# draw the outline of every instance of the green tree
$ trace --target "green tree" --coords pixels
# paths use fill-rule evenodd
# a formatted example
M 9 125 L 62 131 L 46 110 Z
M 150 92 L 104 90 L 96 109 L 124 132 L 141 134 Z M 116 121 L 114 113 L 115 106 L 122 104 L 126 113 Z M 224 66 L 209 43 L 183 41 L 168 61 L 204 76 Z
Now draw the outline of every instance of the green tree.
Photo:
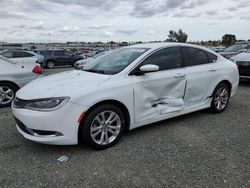
M 34 51 L 32 50 L 36 50 L 36 46 L 32 45 L 34 46 L 31 46 L 31 50 Z
M 168 35 L 168 39 L 165 41 L 172 42 L 180 42 L 185 43 L 187 41 L 188 35 L 180 29 L 177 31 L 177 32 L 173 30 L 170 30 Z
M 238 41 L 236 40 L 236 36 L 232 34 L 225 34 L 222 38 L 222 44 L 227 47 L 232 45 L 236 43 L 234 42 Z
M 73 53 L 75 53 L 79 50 L 76 48 L 72 48 L 69 50 Z

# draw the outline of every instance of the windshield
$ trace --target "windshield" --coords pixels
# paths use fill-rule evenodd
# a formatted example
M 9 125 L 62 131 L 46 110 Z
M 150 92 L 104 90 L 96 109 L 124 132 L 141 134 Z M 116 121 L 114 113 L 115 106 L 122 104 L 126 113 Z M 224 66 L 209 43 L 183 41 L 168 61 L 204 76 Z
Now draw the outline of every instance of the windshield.
M 120 48 L 122 49 L 115 50 L 110 53 L 94 60 L 93 63 L 90 64 L 83 68 L 84 71 L 94 72 L 102 74 L 106 74 L 113 75 L 118 73 L 122 71 L 123 70 L 136 59 L 148 50 L 149 49 L 143 48 Z
M 224 50 L 226 51 L 223 52 L 237 52 L 241 50 L 246 48 L 248 46 L 245 44 L 237 44 L 239 45 L 234 45 Z

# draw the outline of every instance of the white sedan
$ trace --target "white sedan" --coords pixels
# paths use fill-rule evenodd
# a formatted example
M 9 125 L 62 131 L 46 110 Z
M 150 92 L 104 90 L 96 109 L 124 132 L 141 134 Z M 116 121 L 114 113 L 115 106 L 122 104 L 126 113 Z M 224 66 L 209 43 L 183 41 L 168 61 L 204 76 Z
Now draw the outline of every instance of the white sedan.
M 229 98 L 235 94 L 239 84 L 239 74 L 235 64 L 214 52 L 202 47 L 188 44 L 172 43 L 157 43 L 153 44 L 140 44 L 118 49 L 86 66 L 84 70 L 76 70 L 54 75 L 37 80 L 27 85 L 18 92 L 12 106 L 13 114 L 15 118 L 18 131 L 26 138 L 33 141 L 47 144 L 70 145 L 76 144 L 82 140 L 95 148 L 102 149 L 112 146 L 121 138 L 125 130 L 129 130 L 155 122 L 196 111 L 208 108 L 215 113 L 219 113 L 225 110 L 229 102 Z
M 23 63 L 19 62 L 14 62 L 8 59 L 1 56 L 0 57 L 0 107 L 3 107 L 10 106 L 13 99 L 14 99 L 16 91 L 23 86 L 28 83 L 42 76 L 42 70 L 39 64 L 38 64 L 34 62 Z

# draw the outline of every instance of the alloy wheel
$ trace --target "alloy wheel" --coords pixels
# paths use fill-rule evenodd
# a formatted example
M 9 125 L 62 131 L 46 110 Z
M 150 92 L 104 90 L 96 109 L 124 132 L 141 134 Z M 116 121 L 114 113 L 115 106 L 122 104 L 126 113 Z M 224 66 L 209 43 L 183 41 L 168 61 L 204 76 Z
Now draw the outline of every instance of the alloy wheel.
M 117 113 L 113 111 L 104 111 L 96 115 L 91 124 L 90 129 L 90 133 L 91 137 L 96 144 L 103 145 L 107 145 L 113 142 L 118 136 L 121 130 L 121 119 Z
M 220 87 L 217 91 L 215 95 L 214 101 L 215 105 L 215 107 L 219 110 L 223 110 L 227 105 L 229 98 L 229 93 L 227 89 L 228 88 L 222 87 Z
M 7 86 L 0 86 L 0 104 L 3 105 L 9 104 L 13 99 L 15 94 L 14 95 L 14 91 L 9 87 Z

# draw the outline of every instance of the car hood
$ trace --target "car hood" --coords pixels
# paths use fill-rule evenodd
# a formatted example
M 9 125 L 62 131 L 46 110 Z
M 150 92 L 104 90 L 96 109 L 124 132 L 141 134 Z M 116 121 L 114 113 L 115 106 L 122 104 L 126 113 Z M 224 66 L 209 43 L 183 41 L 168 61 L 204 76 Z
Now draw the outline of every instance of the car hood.
M 85 94 L 81 92 L 88 91 L 89 88 L 98 87 L 98 85 L 108 80 L 111 76 L 109 75 L 98 74 L 84 71 L 80 71 L 74 70 L 75 71 L 70 71 L 49 76 L 38 79 L 28 84 L 19 90 L 16 95 L 19 98 L 24 100 L 28 100 L 44 98 L 59 97 L 75 95 L 78 93 Z
M 238 52 L 220 52 L 221 55 L 234 55 L 240 53 Z
M 237 55 L 232 57 L 231 59 L 233 59 L 235 61 L 250 61 L 250 53 L 246 53 L 245 52 L 241 53 Z
M 230 58 L 233 56 L 238 54 L 240 52 L 221 52 L 220 55 L 222 55 L 224 57 L 229 59 Z

